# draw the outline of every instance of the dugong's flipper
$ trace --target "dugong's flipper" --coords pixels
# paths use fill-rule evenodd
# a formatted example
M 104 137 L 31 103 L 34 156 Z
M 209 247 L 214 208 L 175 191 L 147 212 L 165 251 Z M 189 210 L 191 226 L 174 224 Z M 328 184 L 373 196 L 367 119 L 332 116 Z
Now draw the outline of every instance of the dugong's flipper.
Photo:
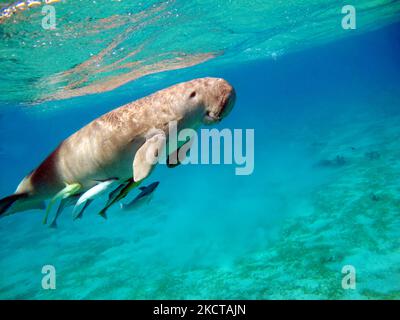
M 159 130 L 156 130 L 137 151 L 134 158 L 133 163 L 133 179 L 129 179 L 127 184 L 121 188 L 121 189 L 117 195 L 117 190 L 113 191 L 113 198 L 111 198 L 111 193 L 109 199 L 106 205 L 99 213 L 103 218 L 107 218 L 106 213 L 109 207 L 110 207 L 117 202 L 126 197 L 130 190 L 136 187 L 149 175 L 156 164 L 164 149 L 166 144 L 166 137 L 163 131 Z
M 151 172 L 159 158 L 165 146 L 166 142 L 166 137 L 163 132 L 159 132 L 148 139 L 146 141 L 137 151 L 133 162 L 133 177 L 135 182 L 141 181 L 147 177 Z
M 66 187 L 60 191 L 51 199 L 49 204 L 47 208 L 45 216 L 43 220 L 43 224 L 47 224 L 47 219 L 52 207 L 56 201 L 60 199 L 64 199 L 76 193 L 81 189 L 81 185 L 78 183 L 75 183 L 71 184 L 66 184 Z

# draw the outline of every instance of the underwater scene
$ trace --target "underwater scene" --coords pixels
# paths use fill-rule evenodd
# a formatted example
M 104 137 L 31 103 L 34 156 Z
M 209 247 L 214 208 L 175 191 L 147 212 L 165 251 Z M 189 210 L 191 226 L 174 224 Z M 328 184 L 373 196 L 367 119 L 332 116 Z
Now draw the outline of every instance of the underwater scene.
M 0 1 L 0 237 L 0 299 L 400 299 L 400 1 L 390 0 L 201 0 L 140 1 L 120 0 Z M 140 157 L 149 150 L 158 158 L 160 149 L 173 144 L 164 128 L 177 120 L 178 130 L 190 127 L 199 141 L 184 154 L 192 163 L 150 165 Z M 203 128 L 221 133 L 219 144 L 203 148 Z M 204 150 L 209 159 L 221 152 L 220 161 L 203 161 Z M 50 288 L 45 286 L 49 272 L 54 274 Z

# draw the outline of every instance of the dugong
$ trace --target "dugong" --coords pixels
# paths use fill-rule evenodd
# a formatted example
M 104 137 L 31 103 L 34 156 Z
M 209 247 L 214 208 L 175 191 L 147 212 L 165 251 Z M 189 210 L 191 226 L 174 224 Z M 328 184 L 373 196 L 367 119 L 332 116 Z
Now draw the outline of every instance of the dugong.
M 148 177 L 155 165 L 145 160 L 145 155 L 150 152 L 157 153 L 158 148 L 164 143 L 168 143 L 169 125 L 172 121 L 176 122 L 178 131 L 187 128 L 197 129 L 202 125 L 208 125 L 219 122 L 230 112 L 234 105 L 236 96 L 234 88 L 224 79 L 207 77 L 177 84 L 115 109 L 94 120 L 67 138 L 34 170 L 21 181 L 14 194 L 0 200 L 0 215 L 16 213 L 21 211 L 39 208 L 45 209 L 45 200 L 60 195 L 64 189 L 68 190 L 68 196 L 78 192 L 84 192 L 95 186 L 97 182 L 112 179 L 123 181 L 129 179 L 138 182 Z

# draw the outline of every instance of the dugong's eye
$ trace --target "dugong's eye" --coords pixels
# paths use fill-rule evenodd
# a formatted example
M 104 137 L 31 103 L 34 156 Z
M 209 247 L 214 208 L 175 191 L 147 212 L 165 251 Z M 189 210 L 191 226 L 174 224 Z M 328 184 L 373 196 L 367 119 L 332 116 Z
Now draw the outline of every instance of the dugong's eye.
M 188 97 L 193 98 L 196 96 L 196 92 L 194 90 L 190 95 L 190 96 Z

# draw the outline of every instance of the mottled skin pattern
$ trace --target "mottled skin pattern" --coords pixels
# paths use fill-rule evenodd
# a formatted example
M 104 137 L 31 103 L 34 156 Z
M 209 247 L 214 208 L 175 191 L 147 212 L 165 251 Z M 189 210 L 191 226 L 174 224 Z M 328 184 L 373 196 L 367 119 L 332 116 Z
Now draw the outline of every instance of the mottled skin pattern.
M 24 179 L 17 188 L 16 193 L 28 193 L 29 197 L 17 201 L 13 206 L 12 211 L 19 211 L 33 207 L 40 201 L 52 197 L 64 187 L 66 183 L 80 183 L 84 191 L 95 185 L 96 180 L 103 180 L 115 177 L 124 180 L 133 176 L 132 163 L 136 152 L 145 141 L 157 130 L 162 130 L 168 138 L 168 124 L 172 121 L 177 121 L 178 130 L 185 128 L 197 128 L 202 124 L 211 124 L 219 121 L 228 114 L 235 101 L 235 93 L 233 87 L 223 79 L 215 78 L 201 78 L 175 85 L 118 108 L 96 119 L 72 135 L 61 143 L 56 150 L 45 159 L 40 166 Z

